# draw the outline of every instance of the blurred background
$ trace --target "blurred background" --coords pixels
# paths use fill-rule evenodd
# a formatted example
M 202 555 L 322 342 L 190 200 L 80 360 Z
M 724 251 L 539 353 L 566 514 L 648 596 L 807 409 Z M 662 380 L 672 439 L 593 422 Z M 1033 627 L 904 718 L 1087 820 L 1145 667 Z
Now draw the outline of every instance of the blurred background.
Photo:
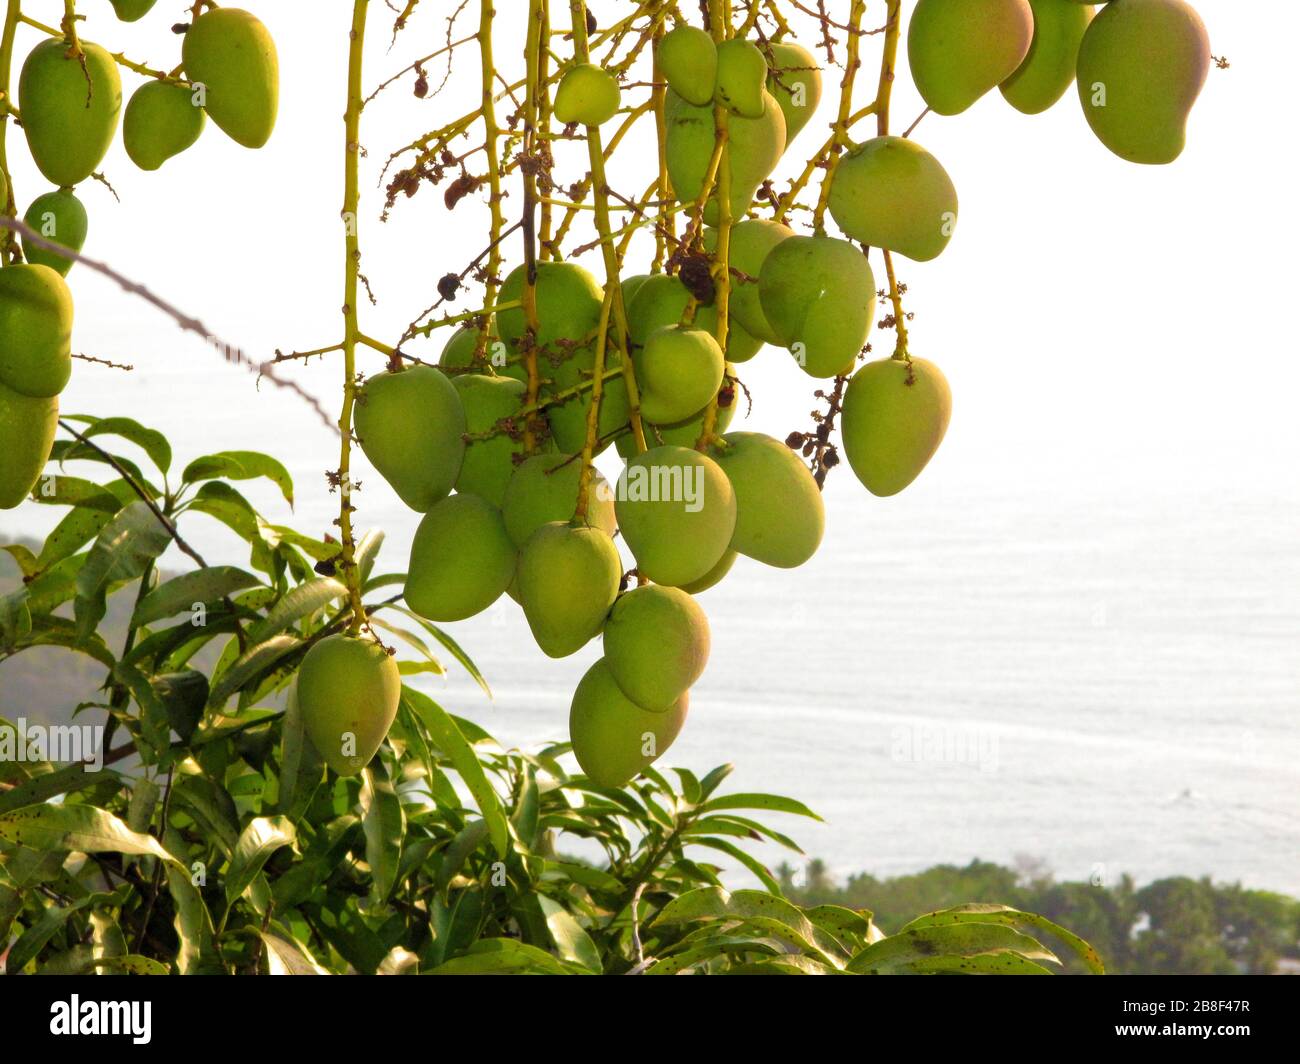
M 823 876 L 896 875 L 977 858 L 1093 885 L 1187 874 L 1300 895 L 1300 494 L 1295 305 L 1295 138 L 1271 118 L 1291 95 L 1299 14 L 1290 6 L 1198 0 L 1223 70 L 1214 69 L 1190 123 L 1188 150 L 1171 167 L 1141 168 L 1114 158 L 1089 132 L 1073 90 L 1047 114 L 1026 118 L 993 93 L 958 118 L 926 117 L 913 135 L 949 169 L 962 199 L 958 233 L 939 261 L 901 264 L 913 351 L 941 365 L 955 394 L 952 424 L 942 450 L 913 487 L 891 500 L 870 497 L 844 465 L 827 482 L 828 533 L 819 554 L 799 571 L 778 571 L 741 559 L 725 582 L 702 596 L 715 642 L 684 733 L 661 763 L 702 771 L 732 760 L 735 788 L 790 793 L 826 819 L 788 825 Z M 244 151 L 210 124 L 199 144 L 152 175 L 134 169 L 117 143 L 103 168 L 116 193 L 92 182 L 79 191 L 92 216 L 86 252 L 151 287 L 257 358 L 331 344 L 341 335 L 343 96 L 350 3 L 250 2 L 277 39 L 283 69 L 277 133 L 261 153 Z M 248 488 L 269 519 L 324 535 L 337 508 L 324 472 L 337 464 L 337 439 L 304 403 L 243 371 L 86 268 L 70 276 L 78 306 L 73 350 L 135 366 L 130 374 L 78 362 L 62 410 L 133 417 L 168 434 L 182 464 L 219 449 L 262 449 L 286 462 L 297 484 L 295 513 L 270 489 Z M 425 185 L 381 222 L 385 162 L 394 151 L 478 105 L 478 55 L 462 46 L 444 90 L 416 100 L 409 73 L 374 100 L 364 115 L 362 262 L 378 304 L 361 308 L 365 332 L 391 343 L 434 298 L 437 278 L 462 269 L 487 241 L 481 194 L 448 211 L 439 188 Z M 515 604 L 504 598 L 484 616 L 450 628 L 494 685 L 490 702 L 462 675 L 423 682 L 446 707 L 479 722 L 506 744 L 529 746 L 565 737 L 570 692 L 600 647 L 554 662 L 538 651 Z M 754 403 L 732 426 L 784 436 L 809 427 L 815 387 L 784 351 L 770 347 L 741 369 Z M 185 4 L 164 0 L 141 24 L 118 24 L 107 0 L 85 0 L 83 36 L 165 70 L 177 64 Z M 366 91 L 445 41 L 453 3 L 427 1 L 393 43 L 391 11 L 373 3 L 366 52 Z M 417 520 L 361 458 L 358 526 L 387 530 L 381 567 L 402 571 Z M 68 659 L 23 657 L 0 666 L 0 713 L 35 716 L 68 703 L 51 695 Z M 610 183 L 638 195 L 655 165 L 652 118 L 619 151 Z M 828 67 L 822 111 L 798 137 L 775 177 L 778 191 L 819 144 L 833 115 L 841 71 Z M 335 411 L 342 366 L 337 356 L 282 368 Z M 213 561 L 245 562 L 243 546 L 219 524 L 197 515 L 185 532 Z M 31 505 L 0 515 L 2 539 L 42 536 L 62 512 Z M 19 149 L 11 152 L 20 209 L 47 186 Z M 894 91 L 894 130 L 904 130 L 923 108 L 905 72 Z M 859 104 L 872 98 L 880 37 L 867 37 Z M 559 157 L 560 184 L 586 174 L 582 147 Z M 505 75 L 522 74 L 519 49 L 497 42 Z M 623 17 L 627 4 L 594 2 L 598 23 Z M 472 34 L 478 13 L 465 10 L 450 38 Z M 624 272 L 643 272 L 650 255 L 638 244 Z M 434 359 L 448 331 L 410 352 Z M 514 178 L 503 210 L 513 219 L 522 199 Z M 473 290 L 462 293 L 452 312 L 482 305 Z M 446 70 L 444 56 L 427 64 L 435 89 Z M 507 270 L 522 254 L 518 238 L 507 244 Z M 361 353 L 363 369 L 378 372 L 383 358 Z M 39 39 L 21 30 L 19 58 Z M 577 260 L 604 275 L 596 252 Z

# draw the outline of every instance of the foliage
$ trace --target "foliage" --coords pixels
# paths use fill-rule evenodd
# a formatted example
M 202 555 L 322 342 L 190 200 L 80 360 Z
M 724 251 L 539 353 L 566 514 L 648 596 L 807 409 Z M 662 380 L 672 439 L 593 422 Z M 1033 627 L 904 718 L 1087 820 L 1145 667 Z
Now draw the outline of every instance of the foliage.
M 783 900 L 773 875 L 744 848 L 757 839 L 799 848 L 763 820 L 771 814 L 815 815 L 792 798 L 721 791 L 729 765 L 700 778 L 679 768 L 674 782 L 652 769 L 626 789 L 600 788 L 562 765 L 567 743 L 532 753 L 502 750 L 485 731 L 407 685 L 389 742 L 359 777 L 329 775 L 306 739 L 290 690 L 296 664 L 311 645 L 349 621 L 348 591 L 330 576 L 339 545 L 303 535 L 258 513 L 236 485 L 255 476 L 271 480 L 290 501 L 294 485 L 280 463 L 263 454 L 228 452 L 196 458 L 175 475 L 169 443 L 130 418 L 87 419 L 55 448 L 59 462 L 101 477 L 60 475 L 40 501 L 67 511 L 39 549 L 9 547 L 24 573 L 24 585 L 0 599 L 0 659 L 46 645 L 88 656 L 106 672 L 102 694 L 68 717 L 105 715 L 102 768 L 13 757 L 0 760 L 0 938 L 8 940 L 7 971 L 255 972 L 669 972 L 687 968 L 730 971 L 1038 970 L 1053 958 L 1025 932 L 1038 925 L 1012 911 L 959 911 L 950 925 L 919 923 L 886 940 L 865 908 L 819 905 L 803 909 Z M 402 645 L 404 674 L 442 673 L 444 657 L 485 683 L 468 657 L 445 632 L 408 614 L 390 591 L 403 577 L 374 568 L 383 537 L 372 533 L 358 545 L 368 614 Z M 209 565 L 188 546 L 184 532 L 204 514 L 233 530 L 249 547 L 246 567 Z M 108 595 L 134 593 L 134 611 L 122 646 L 110 646 L 99 632 Z M 750 871 L 767 889 L 725 892 L 717 855 Z M 157 560 L 170 544 L 185 544 L 191 569 L 162 578 Z M 579 840 L 598 862 L 565 855 L 560 839 Z M 137 445 L 141 461 L 120 452 L 123 441 Z
M 1138 888 L 1127 875 L 1110 885 L 1053 881 L 1050 876 L 1025 876 L 1021 871 L 978 860 L 963 868 L 944 864 L 917 874 L 880 879 L 869 875 L 854 875 L 841 885 L 826 877 L 822 863 L 814 859 L 801 877 L 787 864 L 775 869 L 784 894 L 801 906 L 871 904 L 881 928 L 902 927 L 916 911 L 950 907 L 969 897 L 995 897 L 1015 906 L 1042 914 L 1084 936 L 1105 958 L 1109 972 L 1116 974 L 1274 974 L 1280 960 L 1300 955 L 1300 901 L 1270 892 L 1182 877 L 1165 878 Z M 1066 971 L 1083 971 L 1080 960 L 1065 957 Z

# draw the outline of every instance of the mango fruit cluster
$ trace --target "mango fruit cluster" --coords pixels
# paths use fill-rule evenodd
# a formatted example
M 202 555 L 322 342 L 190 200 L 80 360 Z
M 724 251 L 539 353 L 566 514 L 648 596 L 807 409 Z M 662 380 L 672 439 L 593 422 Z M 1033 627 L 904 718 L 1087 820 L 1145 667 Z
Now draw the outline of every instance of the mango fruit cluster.
M 221 7 L 201 14 L 187 31 L 182 50 L 187 83 L 151 79 L 137 89 L 123 111 L 123 93 L 117 62 L 105 48 L 93 42 L 51 38 L 35 46 L 23 62 L 16 87 L 23 129 L 33 163 L 55 187 L 33 198 L 22 220 L 44 240 L 80 253 L 90 228 L 87 211 L 73 189 L 98 171 L 121 125 L 125 150 L 137 167 L 152 171 L 197 141 L 208 116 L 237 142 L 253 148 L 265 144 L 275 124 L 278 96 L 278 68 L 274 44 L 265 26 L 247 11 Z M 51 453 L 58 414 L 58 396 L 70 379 L 73 300 L 65 280 L 75 260 L 24 236 L 21 242 L 24 260 L 0 268 L 0 508 L 16 507 L 33 489 Z M 155 0 L 112 0 L 118 18 L 131 23 L 149 13 Z M 0 187 L 0 202 L 8 202 L 8 190 Z
M 1087 123 L 1105 146 L 1125 160 L 1145 164 L 1168 164 L 1184 150 L 1187 119 L 1206 79 L 1211 61 L 1207 32 L 1197 12 L 1184 0 L 1111 0 L 1103 5 L 1077 0 L 918 0 L 908 28 L 908 59 L 916 87 L 931 110 L 942 115 L 960 114 L 996 86 L 1013 107 L 1029 115 L 1046 111 L 1076 83 Z

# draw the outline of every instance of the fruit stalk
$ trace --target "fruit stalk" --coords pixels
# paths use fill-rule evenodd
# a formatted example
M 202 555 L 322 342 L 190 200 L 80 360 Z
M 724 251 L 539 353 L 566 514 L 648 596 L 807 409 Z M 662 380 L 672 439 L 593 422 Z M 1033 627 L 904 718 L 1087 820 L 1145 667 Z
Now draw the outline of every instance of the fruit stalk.
M 900 34 L 901 14 L 901 0 L 889 0 L 887 24 L 882 57 L 880 77 L 875 105 L 877 120 L 877 136 L 885 136 L 889 134 L 890 108 Z M 882 249 L 886 270 L 897 338 L 893 357 L 901 359 L 908 357 L 908 341 L 905 314 L 890 252 Z
M 523 118 L 524 128 L 522 173 L 524 190 L 522 229 L 524 242 L 525 271 L 522 301 L 526 324 L 524 350 L 526 374 L 526 405 L 535 403 L 540 390 L 536 345 L 536 337 L 539 331 L 536 297 L 537 262 L 536 217 L 537 186 L 535 161 L 536 142 L 535 135 L 540 109 L 538 95 L 543 91 L 540 74 L 544 20 L 544 0 L 530 0 L 526 46 L 527 86 Z M 530 416 L 524 420 L 524 452 L 531 455 L 536 448 L 535 419 Z
M 813 224 L 815 233 L 824 234 L 824 218 L 828 205 L 833 175 L 841 153 L 849 143 L 848 132 L 852 118 L 852 100 L 857 71 L 860 65 L 861 24 L 865 15 L 866 0 L 853 0 L 848 19 L 847 54 L 837 116 L 825 161 L 825 168 L 818 200 L 814 211 Z M 881 68 L 881 85 L 892 88 L 893 76 L 893 61 L 897 46 L 898 9 L 901 0 L 890 0 L 888 29 Z M 892 53 L 889 37 L 892 30 L 893 36 Z M 880 115 L 878 93 L 876 115 Z
M 481 71 L 481 102 L 480 111 L 484 127 L 484 148 L 486 159 L 490 214 L 489 255 L 485 270 L 486 278 L 484 304 L 490 306 L 495 300 L 498 292 L 501 257 L 500 240 L 504 221 L 501 204 L 500 170 L 497 140 L 500 133 L 496 118 L 494 99 L 494 82 L 495 72 L 492 43 L 493 0 L 480 0 L 480 20 L 478 33 Z M 474 354 L 475 361 L 483 359 L 486 352 L 489 327 L 486 318 L 481 325 Z
M 612 314 L 620 341 L 622 368 L 628 395 L 630 423 L 638 454 L 648 449 L 640 413 L 640 396 L 627 344 L 629 331 L 619 275 L 619 263 L 611 232 L 603 147 L 599 127 L 588 127 L 587 135 L 596 228 L 599 235 L 606 274 L 606 291 L 610 298 Z M 569 0 L 576 62 L 587 63 L 590 57 L 586 24 L 587 14 L 585 0 Z M 578 506 L 584 506 L 591 475 L 590 451 L 595 447 L 595 431 L 599 414 L 599 389 L 593 386 L 593 399 L 589 418 Z M 603 356 L 608 319 L 603 316 L 598 348 Z M 595 368 L 593 380 L 599 380 L 603 373 L 603 364 Z
M 369 0 L 355 0 L 350 34 L 347 99 L 345 118 L 345 156 L 343 217 L 345 232 L 344 331 L 343 347 L 344 363 L 343 401 L 339 421 L 341 439 L 338 487 L 340 494 L 339 528 L 341 541 L 340 568 L 348 590 L 352 613 L 349 632 L 358 636 L 366 619 L 360 584 L 360 572 L 355 560 L 355 539 L 353 534 L 350 472 L 353 413 L 357 388 L 355 355 L 359 340 L 358 311 L 360 250 L 358 233 L 360 130 L 362 103 L 362 68 L 364 33 Z
M 715 288 L 715 338 L 722 352 L 727 351 L 731 279 L 730 274 L 730 236 L 732 224 L 731 197 L 731 163 L 729 137 L 729 111 L 721 103 L 715 102 L 713 110 L 718 159 L 715 196 L 718 207 L 717 238 L 714 260 L 710 268 Z M 709 0 L 710 29 L 715 43 L 723 42 L 731 30 L 729 0 Z M 714 439 L 718 416 L 718 395 L 716 392 L 706 408 L 696 449 L 704 451 Z M 707 180 L 703 196 L 708 194 Z
M 0 33 L 0 188 L 4 193 L 3 200 L 0 204 L 0 212 L 10 217 L 16 217 L 16 200 L 8 165 L 6 144 L 11 107 L 10 87 L 14 40 L 17 24 L 20 17 L 20 0 L 8 0 L 3 29 Z M 5 260 L 13 261 L 18 245 L 17 236 L 10 230 L 5 230 L 0 236 L 0 264 Z
M 675 237 L 675 213 L 670 209 L 672 197 L 666 157 L 667 126 L 665 108 L 667 97 L 667 83 L 659 72 L 657 57 L 653 69 L 655 86 L 652 92 L 652 103 L 655 115 L 658 159 L 658 172 L 655 184 L 658 202 L 658 224 L 655 228 L 656 249 L 651 272 L 658 272 L 662 267 L 667 255 L 667 246 L 671 238 Z M 658 42 L 664 36 L 661 22 L 656 29 L 654 55 L 658 53 Z

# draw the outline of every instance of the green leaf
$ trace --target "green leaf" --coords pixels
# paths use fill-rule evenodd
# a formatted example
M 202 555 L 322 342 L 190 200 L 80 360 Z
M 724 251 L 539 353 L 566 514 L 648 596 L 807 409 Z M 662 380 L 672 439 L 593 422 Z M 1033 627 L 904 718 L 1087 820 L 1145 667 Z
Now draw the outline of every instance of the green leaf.
M 474 798 L 481 814 L 487 823 L 489 834 L 498 855 L 504 858 L 509 848 L 509 824 L 499 796 L 487 778 L 480 761 L 451 716 L 427 696 L 409 687 L 402 686 L 402 699 L 412 713 L 419 718 L 433 741 L 461 776 Z
M 731 894 L 719 887 L 710 886 L 697 888 L 679 896 L 665 906 L 654 922 L 656 926 L 710 920 L 741 921 L 838 967 L 842 966 L 835 941 L 822 933 L 797 907 L 780 897 L 759 891 L 743 890 Z
M 394 603 L 387 607 L 394 609 L 414 621 L 448 651 L 485 693 L 489 698 L 493 697 L 490 687 L 478 668 L 456 641 L 438 626 L 432 624 L 404 606 Z
M 7 952 L 5 971 L 10 974 L 19 973 L 31 962 L 74 913 L 95 901 L 105 899 L 108 895 L 101 894 L 86 896 L 67 905 L 46 908 L 39 919 L 23 933 Z
M 0 837 L 37 850 L 64 850 L 83 853 L 110 852 L 152 856 L 166 862 L 175 861 L 153 837 L 132 831 L 127 825 L 107 811 L 86 805 L 53 805 L 46 804 L 26 808 L 0 815 Z
M 304 640 L 288 634 L 277 636 L 252 646 L 244 653 L 236 658 L 218 677 L 212 687 L 208 702 L 210 708 L 218 708 L 224 705 L 233 694 L 242 688 L 249 680 L 271 668 L 281 659 L 304 645 Z
M 251 628 L 249 632 L 250 642 L 261 642 L 282 631 L 294 623 L 340 598 L 346 597 L 348 593 L 346 586 L 337 580 L 325 577 L 312 580 L 294 588 L 281 598 L 261 622 Z
M 0 814 L 42 803 L 60 794 L 69 794 L 90 788 L 99 783 L 118 778 L 112 770 L 88 771 L 84 765 L 78 763 L 30 779 L 6 791 L 0 791 Z
M 293 817 L 301 815 L 324 776 L 324 764 L 319 754 L 306 738 L 304 718 L 296 696 L 296 686 L 291 686 L 281 729 L 281 744 L 279 794 L 278 806 L 280 813 Z
M 357 544 L 354 555 L 354 560 L 358 568 L 359 577 L 362 584 L 368 579 L 385 538 L 385 533 L 380 529 L 373 529 L 367 531 Z
M 112 671 L 117 661 L 99 634 L 93 633 L 87 637 L 80 635 L 75 622 L 62 617 L 44 615 L 32 618 L 31 631 L 17 642 L 16 647 L 20 649 L 38 646 L 56 646 L 76 651 L 90 657 Z
M 293 488 L 291 476 L 281 463 L 267 455 L 250 451 L 226 451 L 199 458 L 190 463 L 182 474 L 183 483 L 191 483 L 218 478 L 237 481 L 265 477 L 276 485 L 287 502 L 293 506 Z
M 712 769 L 700 783 L 702 799 L 707 799 L 713 792 L 734 770 L 734 765 L 727 763 Z
M 699 806 L 701 812 L 713 812 L 731 809 L 756 809 L 793 814 L 821 821 L 821 817 L 797 800 L 783 796 L 759 793 L 736 793 L 710 799 Z
M 871 942 L 873 927 L 870 914 L 831 904 L 824 904 L 803 910 L 805 916 L 823 931 L 837 940 L 847 953 L 854 954 Z
M 146 428 L 130 418 L 122 417 L 98 418 L 81 415 L 63 415 L 69 420 L 80 422 L 88 425 L 80 434 L 87 438 L 104 435 L 115 435 L 139 446 L 161 472 L 166 473 L 170 467 L 172 452 L 166 437 L 158 431 Z
M 8 552 L 18 565 L 21 572 L 24 577 L 30 576 L 37 572 L 39 568 L 36 557 L 30 549 L 20 544 L 10 544 L 0 546 L 0 550 Z
M 175 912 L 174 924 L 180 943 L 176 960 L 178 971 L 183 975 L 220 970 L 214 943 L 214 929 L 210 914 L 201 893 L 191 880 L 191 873 L 184 868 L 169 865 L 166 870 L 169 891 L 173 900 Z
M 367 862 L 371 871 L 371 899 L 379 904 L 387 899 L 395 883 L 405 831 L 405 816 L 399 799 L 389 779 L 379 776 L 377 770 L 368 767 L 363 770 L 360 800 Z
M 782 892 L 780 886 L 767 867 L 747 852 L 727 840 L 714 837 L 692 836 L 684 840 L 687 844 L 705 846 L 725 853 L 741 864 L 757 877 L 769 893 L 780 896 Z
M 912 971 L 919 961 L 932 965 L 939 958 L 967 958 L 995 951 L 1010 950 L 1029 960 L 1044 960 L 1059 964 L 1058 959 L 1040 943 L 1004 924 L 984 922 L 963 922 L 926 926 L 902 931 L 872 944 L 853 956 L 848 965 L 849 971 L 861 974 L 883 974 Z
M 95 539 L 112 518 L 113 514 L 78 507 L 67 514 L 48 535 L 37 558 L 37 564 L 43 571 L 73 555 L 85 545 Z
M 171 534 L 142 500 L 126 507 L 103 527 L 77 577 L 77 593 L 75 607 L 78 632 L 84 637 L 93 633 L 104 616 L 106 594 L 111 585 L 139 578 L 147 566 L 163 553 L 171 541 Z
M 924 927 L 963 922 L 989 922 L 1004 923 L 1011 927 L 1034 928 L 1050 932 L 1068 945 L 1094 974 L 1104 974 L 1105 970 L 1101 957 L 1094 948 L 1081 938 L 1043 916 L 1000 905 L 975 903 L 929 913 L 912 921 L 904 927 L 902 931 Z
M 260 935 L 265 947 L 269 975 L 325 975 L 329 974 L 316 960 L 305 945 L 294 939 L 286 938 L 261 930 Z
M 571 914 L 553 899 L 542 895 L 537 898 L 559 957 L 563 960 L 577 965 L 595 974 L 602 973 L 602 964 L 599 952 L 590 937 Z
M 98 958 L 91 962 L 92 966 L 99 969 L 131 975 L 144 976 L 165 976 L 170 974 L 170 969 L 159 961 L 140 955 L 129 954 L 121 956 Z
M 246 890 L 274 852 L 284 846 L 293 846 L 296 841 L 296 833 L 291 821 L 281 816 L 254 818 L 242 832 L 232 854 L 225 878 L 226 903 L 231 906 Z
M 234 592 L 259 585 L 260 581 L 256 576 L 238 568 L 229 566 L 213 566 L 167 580 L 140 600 L 131 618 L 131 624 L 136 627 L 142 627 L 177 614 L 191 611 L 195 604 L 212 605 Z
M 514 939 L 493 938 L 479 941 L 464 955 L 445 962 L 425 974 L 431 975 L 528 973 L 543 974 L 569 974 L 570 970 L 554 957 L 542 950 Z

